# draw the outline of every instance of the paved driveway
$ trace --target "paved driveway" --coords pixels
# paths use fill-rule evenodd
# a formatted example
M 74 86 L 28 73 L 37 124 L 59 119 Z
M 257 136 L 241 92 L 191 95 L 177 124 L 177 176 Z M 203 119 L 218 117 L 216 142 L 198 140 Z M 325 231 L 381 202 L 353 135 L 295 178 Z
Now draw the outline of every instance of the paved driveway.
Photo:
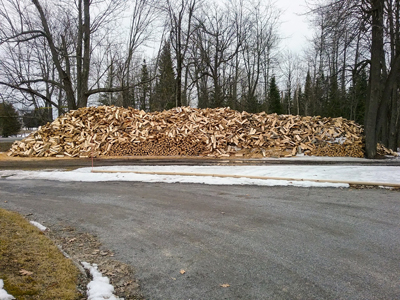
M 212 186 L 192 184 L 158 184 L 123 182 L 91 183 L 0 179 L 0 206 L 23 213 L 33 213 L 32 218 L 47 225 L 62 222 L 97 235 L 106 247 L 114 251 L 117 259 L 135 266 L 144 294 L 148 299 L 393 299 L 400 299 L 400 192 L 384 190 L 319 189 L 313 188 L 234 186 Z M 180 274 L 181 269 L 186 270 L 185 274 Z

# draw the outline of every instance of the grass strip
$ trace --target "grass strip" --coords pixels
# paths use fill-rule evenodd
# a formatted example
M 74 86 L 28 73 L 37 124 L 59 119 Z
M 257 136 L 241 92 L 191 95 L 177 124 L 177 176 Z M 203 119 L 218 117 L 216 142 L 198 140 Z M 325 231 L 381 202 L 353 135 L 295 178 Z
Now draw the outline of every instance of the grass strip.
M 71 261 L 65 258 L 52 241 L 45 236 L 39 229 L 32 225 L 20 215 L 0 208 L 0 277 L 4 282 L 4 287 L 6 291 L 17 299 L 22 300 L 29 300 L 33 299 L 48 300 L 52 299 L 74 300 L 79 298 L 79 294 L 76 288 L 78 280 L 78 271 Z

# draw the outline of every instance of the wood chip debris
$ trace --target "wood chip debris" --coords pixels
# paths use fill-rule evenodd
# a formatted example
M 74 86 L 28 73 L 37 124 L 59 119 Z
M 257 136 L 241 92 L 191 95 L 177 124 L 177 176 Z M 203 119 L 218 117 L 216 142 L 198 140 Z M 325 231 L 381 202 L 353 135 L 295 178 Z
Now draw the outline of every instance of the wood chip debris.
M 23 140 L 15 142 L 8 153 L 9 156 L 33 157 L 80 157 L 117 156 L 177 156 L 240 157 L 249 153 L 258 153 L 263 156 L 291 157 L 301 153 L 308 155 L 364 157 L 362 127 L 354 122 L 343 118 L 326 118 L 318 117 L 268 114 L 264 112 L 256 114 L 235 111 L 229 108 L 199 109 L 188 107 L 178 107 L 167 111 L 147 113 L 141 110 L 111 106 L 102 106 L 98 107 L 86 107 L 64 114 L 51 123 L 44 125 Z
M 28 271 L 24 269 L 22 269 L 19 271 L 20 275 L 25 276 L 29 276 L 33 274 L 33 272 Z
M 220 284 L 220 288 L 221 287 L 225 288 L 230 287 L 230 284 L 226 283 L 224 284 Z

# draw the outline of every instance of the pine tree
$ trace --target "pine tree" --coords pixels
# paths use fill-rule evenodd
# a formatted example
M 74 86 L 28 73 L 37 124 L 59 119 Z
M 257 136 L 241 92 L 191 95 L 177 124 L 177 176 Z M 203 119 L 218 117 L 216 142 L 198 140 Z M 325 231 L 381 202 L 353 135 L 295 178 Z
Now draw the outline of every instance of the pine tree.
M 42 126 L 49 122 L 52 122 L 52 119 L 50 118 L 50 114 L 48 111 L 52 108 L 43 107 L 39 107 L 34 110 L 28 111 L 27 110 L 24 114 L 23 112 L 22 120 L 24 127 L 29 128 L 36 128 L 40 126 Z
M 173 66 L 171 54 L 171 50 L 170 43 L 166 41 L 164 44 L 162 51 L 160 55 L 158 70 L 158 79 L 155 87 L 151 110 L 156 111 L 167 110 L 176 106 L 176 81 Z
M 302 113 L 302 108 L 301 103 L 303 103 L 304 99 L 304 93 L 302 91 L 301 86 L 299 86 L 297 92 L 297 99 L 298 111 L 297 109 L 298 113 L 296 114 L 301 115 Z
M 256 113 L 260 112 L 261 106 L 261 105 L 258 100 L 256 95 L 248 95 L 245 100 L 245 110 L 250 113 Z
M 7 137 L 9 136 L 18 134 L 19 130 L 21 129 L 21 125 L 19 121 L 19 116 L 12 104 L 5 102 L 1 103 L 0 104 L 0 133 L 3 137 Z
M 352 113 L 351 118 L 354 118 L 355 121 L 360 124 L 364 124 L 365 107 L 368 89 L 368 78 L 366 73 L 364 69 L 359 73 L 355 74 L 353 80 L 354 84 L 349 89 L 348 94 L 349 102 L 351 103 L 352 109 L 351 107 Z
M 328 103 L 325 104 L 324 111 L 325 111 L 324 115 L 328 117 L 338 117 L 342 116 L 340 98 L 338 84 L 337 77 L 336 75 L 332 75 L 329 79 L 328 100 L 327 98 Z
M 313 94 L 312 87 L 312 83 L 309 69 L 307 73 L 306 80 L 304 90 L 302 106 L 302 115 L 309 115 L 310 113 L 311 104 L 313 103 L 313 99 L 312 94 Z
M 150 80 L 146 62 L 146 60 L 143 60 L 143 65 L 142 65 L 140 82 L 139 87 L 140 91 L 139 95 L 140 109 L 142 110 L 146 110 L 147 105 L 150 95 Z
M 325 77 L 324 72 L 320 72 L 322 73 L 317 74 L 317 76 L 315 84 L 312 89 L 313 93 L 312 110 L 309 115 L 324 115 L 324 106 L 326 105 L 327 93 L 329 91 L 327 83 Z
M 118 98 L 115 93 L 111 92 L 106 92 L 108 93 L 101 93 L 98 100 L 100 104 L 105 105 L 118 105 Z M 111 63 L 109 71 L 107 77 L 106 85 L 105 86 L 106 88 L 110 88 L 114 87 L 114 75 L 115 77 L 113 63 Z
M 269 89 L 269 109 L 268 113 L 277 113 L 278 115 L 283 113 L 281 102 L 280 92 L 276 84 L 276 80 L 274 75 L 271 79 Z

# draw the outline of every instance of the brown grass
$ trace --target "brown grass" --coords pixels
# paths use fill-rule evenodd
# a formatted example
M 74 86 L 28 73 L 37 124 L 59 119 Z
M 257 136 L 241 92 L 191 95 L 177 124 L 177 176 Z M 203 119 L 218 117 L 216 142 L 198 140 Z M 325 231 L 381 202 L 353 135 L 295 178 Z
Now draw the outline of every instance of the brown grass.
M 19 300 L 27 300 L 35 299 L 46 300 L 61 299 L 66 300 L 71 299 L 77 299 L 79 295 L 76 287 L 78 279 L 78 271 L 71 261 L 65 258 L 51 240 L 46 237 L 42 232 L 17 213 L 7 211 L 0 208 L 0 279 L 4 279 L 4 287 L 7 292 Z M 28 271 L 27 275 L 20 274 L 22 270 Z

